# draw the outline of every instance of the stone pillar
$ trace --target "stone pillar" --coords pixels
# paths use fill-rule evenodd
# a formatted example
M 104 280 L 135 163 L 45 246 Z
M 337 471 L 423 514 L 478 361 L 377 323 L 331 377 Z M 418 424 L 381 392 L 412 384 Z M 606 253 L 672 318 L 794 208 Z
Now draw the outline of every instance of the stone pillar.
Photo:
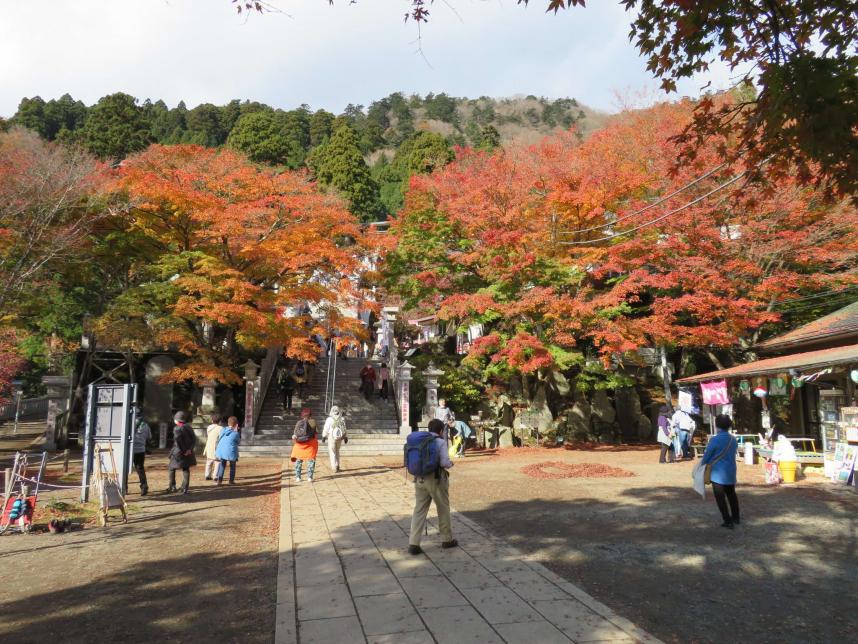
M 70 379 L 65 376 L 43 376 L 42 381 L 47 390 L 48 407 L 45 432 L 44 437 L 44 449 L 50 451 L 57 449 L 56 442 L 57 422 L 59 414 L 63 411 L 68 398 L 70 386 Z
M 172 408 L 173 396 L 173 385 L 162 383 L 161 378 L 172 370 L 175 365 L 174 359 L 164 355 L 151 358 L 146 364 L 143 403 L 143 416 L 151 427 L 160 427 L 160 423 L 166 423 L 169 428 L 173 426 L 173 412 Z
M 412 379 L 411 370 L 415 367 L 406 361 L 399 365 L 397 380 L 398 391 L 396 391 L 399 414 L 399 419 L 400 423 L 399 428 L 401 436 L 406 436 L 411 432 L 410 419 L 410 383 Z
M 434 418 L 435 410 L 438 405 L 438 396 L 439 378 L 444 372 L 436 367 L 431 361 L 423 373 L 425 379 L 426 397 L 426 403 L 422 413 L 421 428 L 427 427 L 430 420 Z
M 207 440 L 207 434 L 206 429 L 211 421 L 211 415 L 217 410 L 216 403 L 216 389 L 217 383 L 213 381 L 209 381 L 202 384 L 202 392 L 201 403 L 197 410 L 197 414 L 193 420 L 192 426 L 197 439 L 197 451 L 201 452 Z
M 260 365 L 256 364 L 253 360 L 250 359 L 243 365 L 245 370 L 244 378 L 246 383 L 245 388 L 245 398 L 244 421 L 242 429 L 249 430 L 248 434 L 244 434 L 243 438 L 253 434 L 254 415 L 257 389 L 261 386 L 258 375 Z

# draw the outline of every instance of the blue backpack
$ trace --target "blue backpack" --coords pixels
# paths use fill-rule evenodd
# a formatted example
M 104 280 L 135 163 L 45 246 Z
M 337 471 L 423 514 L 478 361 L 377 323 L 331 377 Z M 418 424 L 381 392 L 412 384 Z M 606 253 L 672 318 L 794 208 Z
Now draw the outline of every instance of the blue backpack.
M 435 440 L 438 436 L 434 433 L 426 431 L 417 431 L 408 435 L 404 449 L 404 465 L 410 474 L 420 477 L 437 472 L 440 467 L 440 450 Z

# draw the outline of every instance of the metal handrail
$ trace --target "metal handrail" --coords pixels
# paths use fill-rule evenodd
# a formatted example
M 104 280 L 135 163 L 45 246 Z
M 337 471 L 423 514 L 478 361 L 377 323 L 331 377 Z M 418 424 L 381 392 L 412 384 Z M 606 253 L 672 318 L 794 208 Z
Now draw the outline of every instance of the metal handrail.
M 253 426 L 256 426 L 262 410 L 262 404 L 267 393 L 279 356 L 281 349 L 279 346 L 273 346 L 268 348 L 266 355 L 262 362 L 259 375 L 257 381 L 257 385 L 254 389 Z
M 338 355 L 338 346 L 335 340 L 332 338 L 328 350 L 328 367 L 326 375 L 326 383 L 324 409 L 325 415 L 329 412 L 335 401 L 336 383 L 336 370 Z

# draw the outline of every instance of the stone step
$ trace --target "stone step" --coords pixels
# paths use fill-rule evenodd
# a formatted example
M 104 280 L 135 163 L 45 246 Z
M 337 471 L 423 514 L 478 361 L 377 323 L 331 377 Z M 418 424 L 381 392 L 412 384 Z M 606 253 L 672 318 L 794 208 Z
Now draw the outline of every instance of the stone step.
M 373 431 L 359 431 L 348 432 L 349 439 L 354 439 L 368 437 L 373 438 L 379 436 L 390 436 L 399 434 L 398 428 L 394 429 Z M 253 436 L 253 440 L 269 437 L 290 437 L 292 434 L 281 429 L 276 430 L 257 430 Z
M 350 444 L 341 452 L 344 458 L 351 456 L 373 456 L 377 455 L 402 457 L 403 452 L 402 443 L 359 446 Z M 281 446 L 255 445 L 241 448 L 240 457 L 265 456 L 271 456 L 287 458 L 291 455 L 291 446 Z M 320 447 L 317 458 L 327 458 L 327 450 Z
M 350 447 L 360 441 L 378 436 L 398 436 L 400 422 L 392 400 L 384 401 L 374 396 L 368 401 L 360 391 L 360 371 L 366 364 L 366 360 L 338 361 L 336 368 L 336 389 L 333 403 L 344 410 L 350 437 Z M 301 397 L 296 394 L 293 398 L 293 410 L 284 413 L 282 406 L 282 394 L 274 382 L 266 393 L 255 429 L 255 434 L 247 443 L 257 447 L 269 447 L 270 441 L 285 441 L 299 419 L 302 408 L 310 408 L 313 416 L 321 426 L 327 415 L 324 408 L 326 403 L 325 390 L 328 383 L 327 359 L 323 358 L 313 371 Z M 291 441 L 288 442 L 286 449 L 291 449 Z M 397 449 L 402 448 L 397 438 Z M 373 362 L 378 369 L 380 362 Z
M 355 445 L 384 443 L 395 442 L 401 445 L 405 441 L 394 434 L 383 434 L 375 436 L 349 436 L 349 446 Z M 263 437 L 255 437 L 254 440 L 241 445 L 240 450 L 246 446 L 250 446 L 287 444 L 291 446 L 292 442 L 291 437 L 278 437 L 267 436 Z M 327 444 L 323 441 L 319 441 L 320 448 Z

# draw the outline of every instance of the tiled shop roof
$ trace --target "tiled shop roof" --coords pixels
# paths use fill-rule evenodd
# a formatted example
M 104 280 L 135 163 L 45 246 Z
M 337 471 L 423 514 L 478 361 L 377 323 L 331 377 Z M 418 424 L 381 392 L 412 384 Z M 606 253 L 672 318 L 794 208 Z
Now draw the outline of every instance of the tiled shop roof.
M 793 368 L 803 372 L 811 371 L 841 364 L 858 363 L 858 344 L 795 354 L 759 360 L 723 370 L 711 372 L 677 380 L 677 384 L 688 384 L 716 380 L 766 375 L 773 375 L 786 372 Z
M 803 345 L 835 340 L 839 338 L 848 339 L 854 337 L 858 338 L 858 301 L 851 304 L 828 315 L 788 332 L 769 339 L 757 345 L 761 349 L 771 351 L 796 347 Z

